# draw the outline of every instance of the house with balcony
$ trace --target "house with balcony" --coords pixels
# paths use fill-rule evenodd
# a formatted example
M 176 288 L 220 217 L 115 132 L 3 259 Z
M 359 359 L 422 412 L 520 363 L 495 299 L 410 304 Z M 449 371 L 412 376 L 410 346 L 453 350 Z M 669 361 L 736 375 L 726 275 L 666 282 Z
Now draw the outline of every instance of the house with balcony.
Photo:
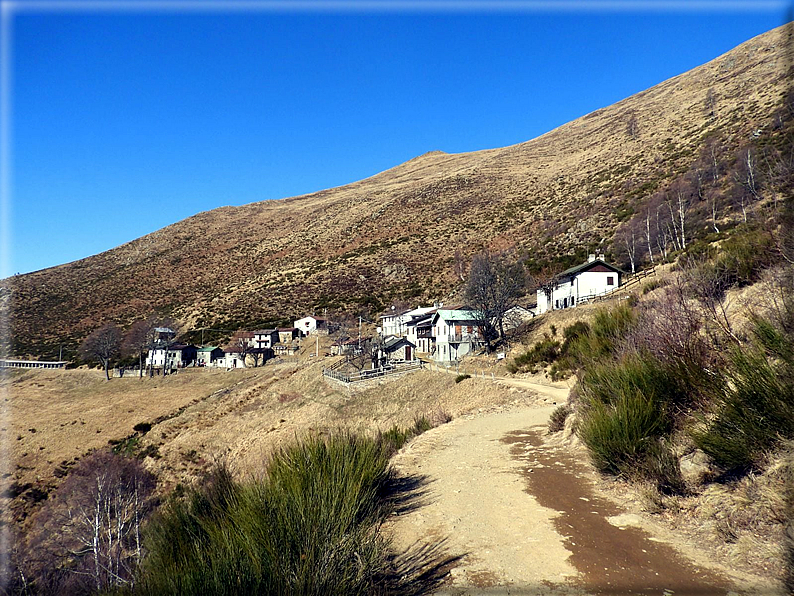
M 590 254 L 587 262 L 568 269 L 557 275 L 552 285 L 537 290 L 537 303 L 536 314 L 541 314 L 549 310 L 554 310 L 570 308 L 589 301 L 596 297 L 610 293 L 620 287 L 622 279 L 626 274 L 619 268 L 606 262 L 603 255 Z
M 265 329 L 261 330 L 257 330 L 253 331 L 253 347 L 257 349 L 272 348 L 277 343 L 279 343 L 279 333 L 277 329 Z
M 406 331 L 405 338 L 416 346 L 416 352 L 429 354 L 433 351 L 434 343 L 432 318 L 437 309 L 433 309 L 422 315 L 414 317 L 405 324 Z
M 382 337 L 394 336 L 397 337 L 408 337 L 412 332 L 412 328 L 421 320 L 425 320 L 442 305 L 436 303 L 433 307 L 419 307 L 412 309 L 397 311 L 393 310 L 384 314 L 379 316 L 379 325 L 377 329 L 378 334 Z
M 473 351 L 484 343 L 479 327 L 477 314 L 473 309 L 472 308 L 437 309 L 432 318 L 432 333 L 435 340 L 435 345 L 432 356 L 436 362 L 445 364 L 455 362 Z

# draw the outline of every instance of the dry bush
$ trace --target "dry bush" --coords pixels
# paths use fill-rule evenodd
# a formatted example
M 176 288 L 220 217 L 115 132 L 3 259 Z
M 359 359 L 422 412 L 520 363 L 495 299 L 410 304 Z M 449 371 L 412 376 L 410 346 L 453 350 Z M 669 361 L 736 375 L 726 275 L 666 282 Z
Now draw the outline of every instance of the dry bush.
M 140 461 L 119 456 L 107 451 L 97 451 L 82 460 L 35 517 L 24 542 L 18 546 L 25 562 L 21 567 L 36 593 L 86 594 L 130 584 L 143 555 L 141 536 L 142 525 L 156 504 L 152 496 L 155 486 L 155 477 L 145 470 Z

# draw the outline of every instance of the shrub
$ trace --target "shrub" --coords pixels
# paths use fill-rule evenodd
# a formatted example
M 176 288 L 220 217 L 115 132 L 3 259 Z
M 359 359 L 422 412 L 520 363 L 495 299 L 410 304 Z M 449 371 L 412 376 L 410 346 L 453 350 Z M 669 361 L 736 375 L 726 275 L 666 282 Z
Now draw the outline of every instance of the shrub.
M 642 290 L 642 294 L 645 295 L 651 292 L 656 289 L 666 286 L 668 282 L 665 280 L 659 278 L 655 278 L 646 282 L 643 286 Z
M 405 429 L 401 429 L 396 424 L 386 431 L 379 434 L 378 436 L 378 440 L 389 453 L 395 453 L 404 446 L 411 437 L 409 431 Z
M 511 372 L 526 371 L 534 371 L 535 367 L 542 363 L 550 363 L 557 359 L 561 343 L 546 336 L 544 339 L 538 342 L 528 351 L 514 358 L 512 368 L 508 363 L 508 369 Z
M 395 425 L 386 431 L 378 434 L 377 441 L 384 449 L 387 454 L 391 455 L 403 447 L 411 439 L 437 426 L 451 421 L 452 416 L 446 412 L 440 409 L 432 416 L 432 420 L 425 415 L 419 415 L 415 416 L 413 425 L 407 429 L 403 429 Z
M 791 355 L 794 342 L 767 324 L 756 325 L 756 333 L 762 346 L 771 352 L 769 356 L 759 349 L 751 350 L 738 350 L 734 353 L 728 373 L 730 382 L 718 400 L 716 414 L 712 420 L 704 421 L 692 431 L 692 436 L 697 445 L 729 473 L 741 473 L 759 465 L 765 453 L 782 439 L 794 437 L 794 368 Z
M 151 423 L 146 422 L 142 422 L 137 424 L 133 427 L 134 432 L 135 431 L 144 434 L 150 431 L 152 427 Z
M 387 542 L 378 531 L 390 508 L 385 489 L 391 477 L 386 449 L 377 440 L 342 434 L 325 438 L 308 438 L 282 450 L 272 458 L 264 480 L 240 485 L 233 480 L 227 469 L 221 466 L 201 488 L 192 490 L 186 498 L 174 500 L 148 529 L 146 538 L 149 551 L 136 591 L 145 594 L 225 594 L 256 593 L 300 594 L 365 594 L 382 590 L 388 566 Z
M 724 272 L 728 282 L 732 286 L 743 286 L 758 280 L 761 272 L 774 262 L 775 241 L 771 235 L 756 227 L 748 226 L 735 229 L 733 234 L 722 243 L 720 253 L 715 262 L 715 267 L 719 270 Z
M 467 374 L 459 374 L 455 379 L 455 383 L 459 383 L 467 379 L 471 378 L 471 375 Z
M 555 433 L 564 429 L 565 422 L 571 411 L 567 405 L 559 405 L 552 413 L 549 422 L 548 429 L 550 433 Z
M 589 451 L 595 466 L 603 472 L 631 477 L 639 477 L 656 482 L 660 490 L 671 491 L 679 490 L 683 486 L 677 464 L 664 441 L 673 428 L 673 405 L 682 400 L 681 394 L 686 390 L 662 364 L 649 354 L 634 354 L 619 361 L 590 366 L 581 377 L 579 391 L 582 409 L 577 431 Z
M 417 436 L 433 428 L 433 425 L 429 419 L 424 415 L 415 416 L 412 431 L 413 436 Z

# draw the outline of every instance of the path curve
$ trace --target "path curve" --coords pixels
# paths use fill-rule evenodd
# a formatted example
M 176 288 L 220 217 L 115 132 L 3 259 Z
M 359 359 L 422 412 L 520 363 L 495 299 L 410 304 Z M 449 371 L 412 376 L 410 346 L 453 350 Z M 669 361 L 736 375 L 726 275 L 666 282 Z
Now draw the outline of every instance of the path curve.
M 659 550 L 650 544 L 660 542 L 639 529 L 626 532 L 619 510 L 589 502 L 598 499 L 584 474 L 576 473 L 557 447 L 542 448 L 538 441 L 555 406 L 543 404 L 465 416 L 421 435 L 394 457 L 394 465 L 402 475 L 427 478 L 424 505 L 393 517 L 388 526 L 398 550 L 444 541 L 449 556 L 463 556 L 440 591 L 443 595 L 484 594 L 558 595 L 569 594 L 624 594 L 626 577 L 645 577 L 649 586 L 630 584 L 632 593 L 665 596 L 684 594 L 693 585 L 699 596 L 727 595 L 729 582 L 711 571 L 697 568 L 666 545 Z M 565 487 L 567 502 L 583 503 L 580 511 L 567 512 L 556 502 L 553 492 L 537 490 L 545 506 L 533 495 L 532 472 L 544 467 L 570 471 Z M 593 528 L 599 528 L 594 547 L 582 545 Z M 676 576 L 675 589 L 669 589 L 659 577 Z M 592 492 L 582 492 L 583 498 L 571 494 L 581 488 Z M 610 559 L 615 553 L 627 553 L 625 557 Z M 617 534 L 603 530 L 609 525 Z M 573 513 L 586 515 L 580 521 Z M 599 522 L 593 526 L 587 516 Z M 619 584 L 624 591 L 614 591 Z

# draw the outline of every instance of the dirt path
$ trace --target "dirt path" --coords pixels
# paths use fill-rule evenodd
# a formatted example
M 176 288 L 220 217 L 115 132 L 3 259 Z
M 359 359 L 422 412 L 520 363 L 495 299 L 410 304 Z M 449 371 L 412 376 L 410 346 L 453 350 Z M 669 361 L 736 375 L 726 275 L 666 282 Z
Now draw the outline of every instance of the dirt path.
M 633 526 L 637 523 L 608 500 L 596 495 L 582 465 L 558 447 L 544 445 L 541 436 L 554 405 L 543 405 L 463 417 L 420 436 L 394 458 L 396 467 L 404 474 L 427 479 L 422 506 L 395 517 L 390 525 L 397 548 L 406 549 L 425 543 L 436 544 L 443 540 L 449 556 L 463 556 L 438 594 L 514 594 L 673 595 L 713 596 L 730 594 L 730 581 L 712 571 L 696 566 L 660 540 Z M 556 391 L 545 396 L 558 397 Z

